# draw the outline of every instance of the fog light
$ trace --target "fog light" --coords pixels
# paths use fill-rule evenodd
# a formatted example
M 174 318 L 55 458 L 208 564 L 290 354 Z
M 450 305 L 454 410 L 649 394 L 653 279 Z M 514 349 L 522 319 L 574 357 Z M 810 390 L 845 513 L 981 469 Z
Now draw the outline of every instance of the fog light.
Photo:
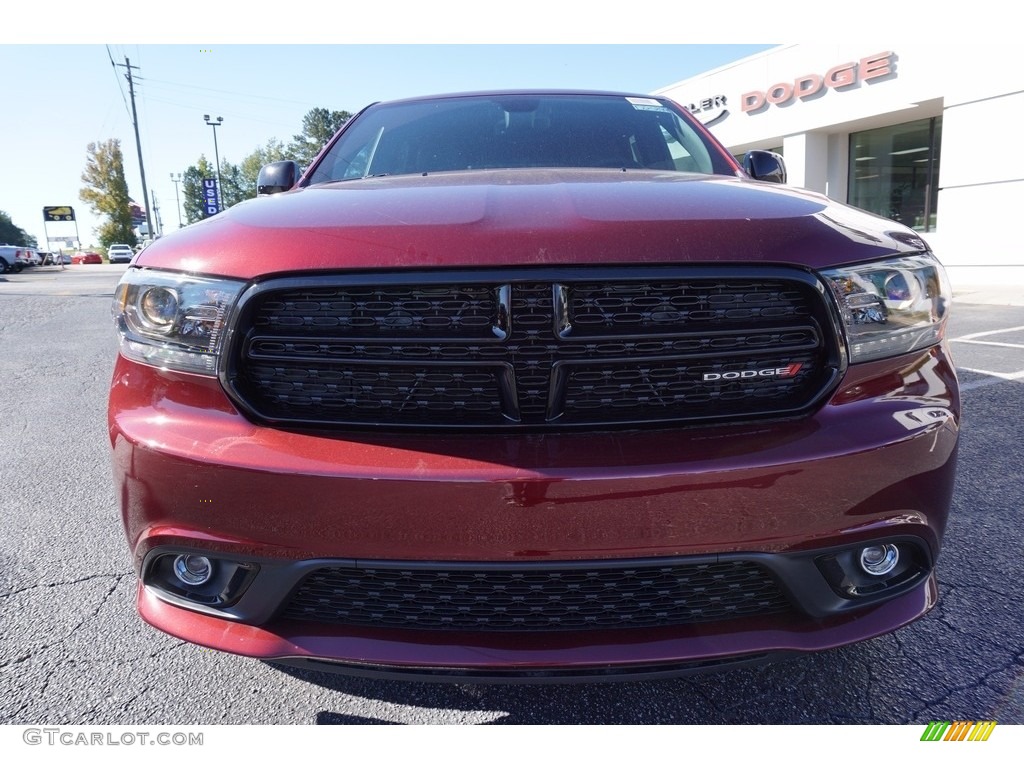
M 145 586 L 154 590 L 163 598 L 181 605 L 191 606 L 198 605 L 220 608 L 230 605 L 237 601 L 259 571 L 258 565 L 225 558 L 222 554 L 201 554 L 197 552 L 188 553 L 179 551 L 157 551 L 148 556 L 143 566 L 142 579 Z
M 860 567 L 867 573 L 873 576 L 883 576 L 893 571 L 899 560 L 899 550 L 894 544 L 868 546 L 861 550 L 859 558 Z
M 183 583 L 190 586 L 199 586 L 210 580 L 213 572 L 213 565 L 207 557 L 198 555 L 180 555 L 175 558 L 173 565 L 174 575 Z

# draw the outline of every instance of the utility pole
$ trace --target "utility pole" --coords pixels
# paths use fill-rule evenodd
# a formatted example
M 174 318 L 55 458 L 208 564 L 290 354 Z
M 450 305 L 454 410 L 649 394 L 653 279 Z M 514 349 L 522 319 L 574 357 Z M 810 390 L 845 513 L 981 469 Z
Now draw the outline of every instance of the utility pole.
M 138 67 L 132 67 L 128 58 L 125 58 L 126 77 L 129 87 L 132 109 L 132 115 L 142 183 L 144 205 L 146 216 L 148 236 L 150 240 L 155 239 L 149 202 L 149 198 L 144 169 L 135 100 L 134 87 L 131 69 L 138 69 Z

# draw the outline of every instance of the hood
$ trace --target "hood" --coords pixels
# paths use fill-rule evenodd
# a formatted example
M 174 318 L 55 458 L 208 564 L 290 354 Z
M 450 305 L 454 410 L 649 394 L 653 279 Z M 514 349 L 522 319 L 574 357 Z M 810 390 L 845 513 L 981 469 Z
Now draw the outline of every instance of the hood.
M 249 279 L 295 271 L 479 266 L 762 263 L 795 265 L 816 269 L 928 249 L 919 235 L 901 225 L 805 191 L 742 179 L 650 171 L 586 169 L 470 171 L 426 175 L 360 179 L 310 187 L 246 202 L 155 242 L 140 255 L 136 264 Z

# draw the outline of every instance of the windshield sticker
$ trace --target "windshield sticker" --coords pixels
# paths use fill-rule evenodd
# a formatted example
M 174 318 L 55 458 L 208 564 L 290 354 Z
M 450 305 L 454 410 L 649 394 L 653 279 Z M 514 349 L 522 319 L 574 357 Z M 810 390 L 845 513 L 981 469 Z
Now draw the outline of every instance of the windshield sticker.
M 627 101 L 638 111 L 655 111 L 671 113 L 671 109 L 667 107 L 657 100 L 649 98 L 627 97 Z

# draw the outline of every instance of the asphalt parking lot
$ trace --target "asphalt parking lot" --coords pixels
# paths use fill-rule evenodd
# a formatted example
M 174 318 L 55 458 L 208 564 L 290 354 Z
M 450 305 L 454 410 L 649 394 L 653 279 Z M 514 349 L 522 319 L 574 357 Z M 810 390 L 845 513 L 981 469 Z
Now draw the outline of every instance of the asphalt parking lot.
M 1024 612 L 1015 587 L 1024 580 L 1024 533 L 1019 521 L 1024 504 L 1024 448 L 1018 435 L 1024 382 L 1024 300 L 1016 301 L 1017 292 L 964 291 L 955 302 L 949 337 L 962 382 L 965 407 L 958 482 L 951 521 L 939 565 L 940 604 L 929 616 L 897 633 L 851 647 L 754 668 L 673 680 L 558 686 L 496 686 L 388 682 L 301 672 L 191 646 L 147 627 L 134 613 L 135 586 L 110 477 L 104 403 L 116 347 L 109 311 L 111 292 L 124 265 L 39 268 L 0 278 L 0 376 L 5 394 L 0 400 L 0 618 L 0 723 L 89 725 L 132 724 L 556 723 L 805 724 L 923 723 L 958 719 L 1024 723 Z

